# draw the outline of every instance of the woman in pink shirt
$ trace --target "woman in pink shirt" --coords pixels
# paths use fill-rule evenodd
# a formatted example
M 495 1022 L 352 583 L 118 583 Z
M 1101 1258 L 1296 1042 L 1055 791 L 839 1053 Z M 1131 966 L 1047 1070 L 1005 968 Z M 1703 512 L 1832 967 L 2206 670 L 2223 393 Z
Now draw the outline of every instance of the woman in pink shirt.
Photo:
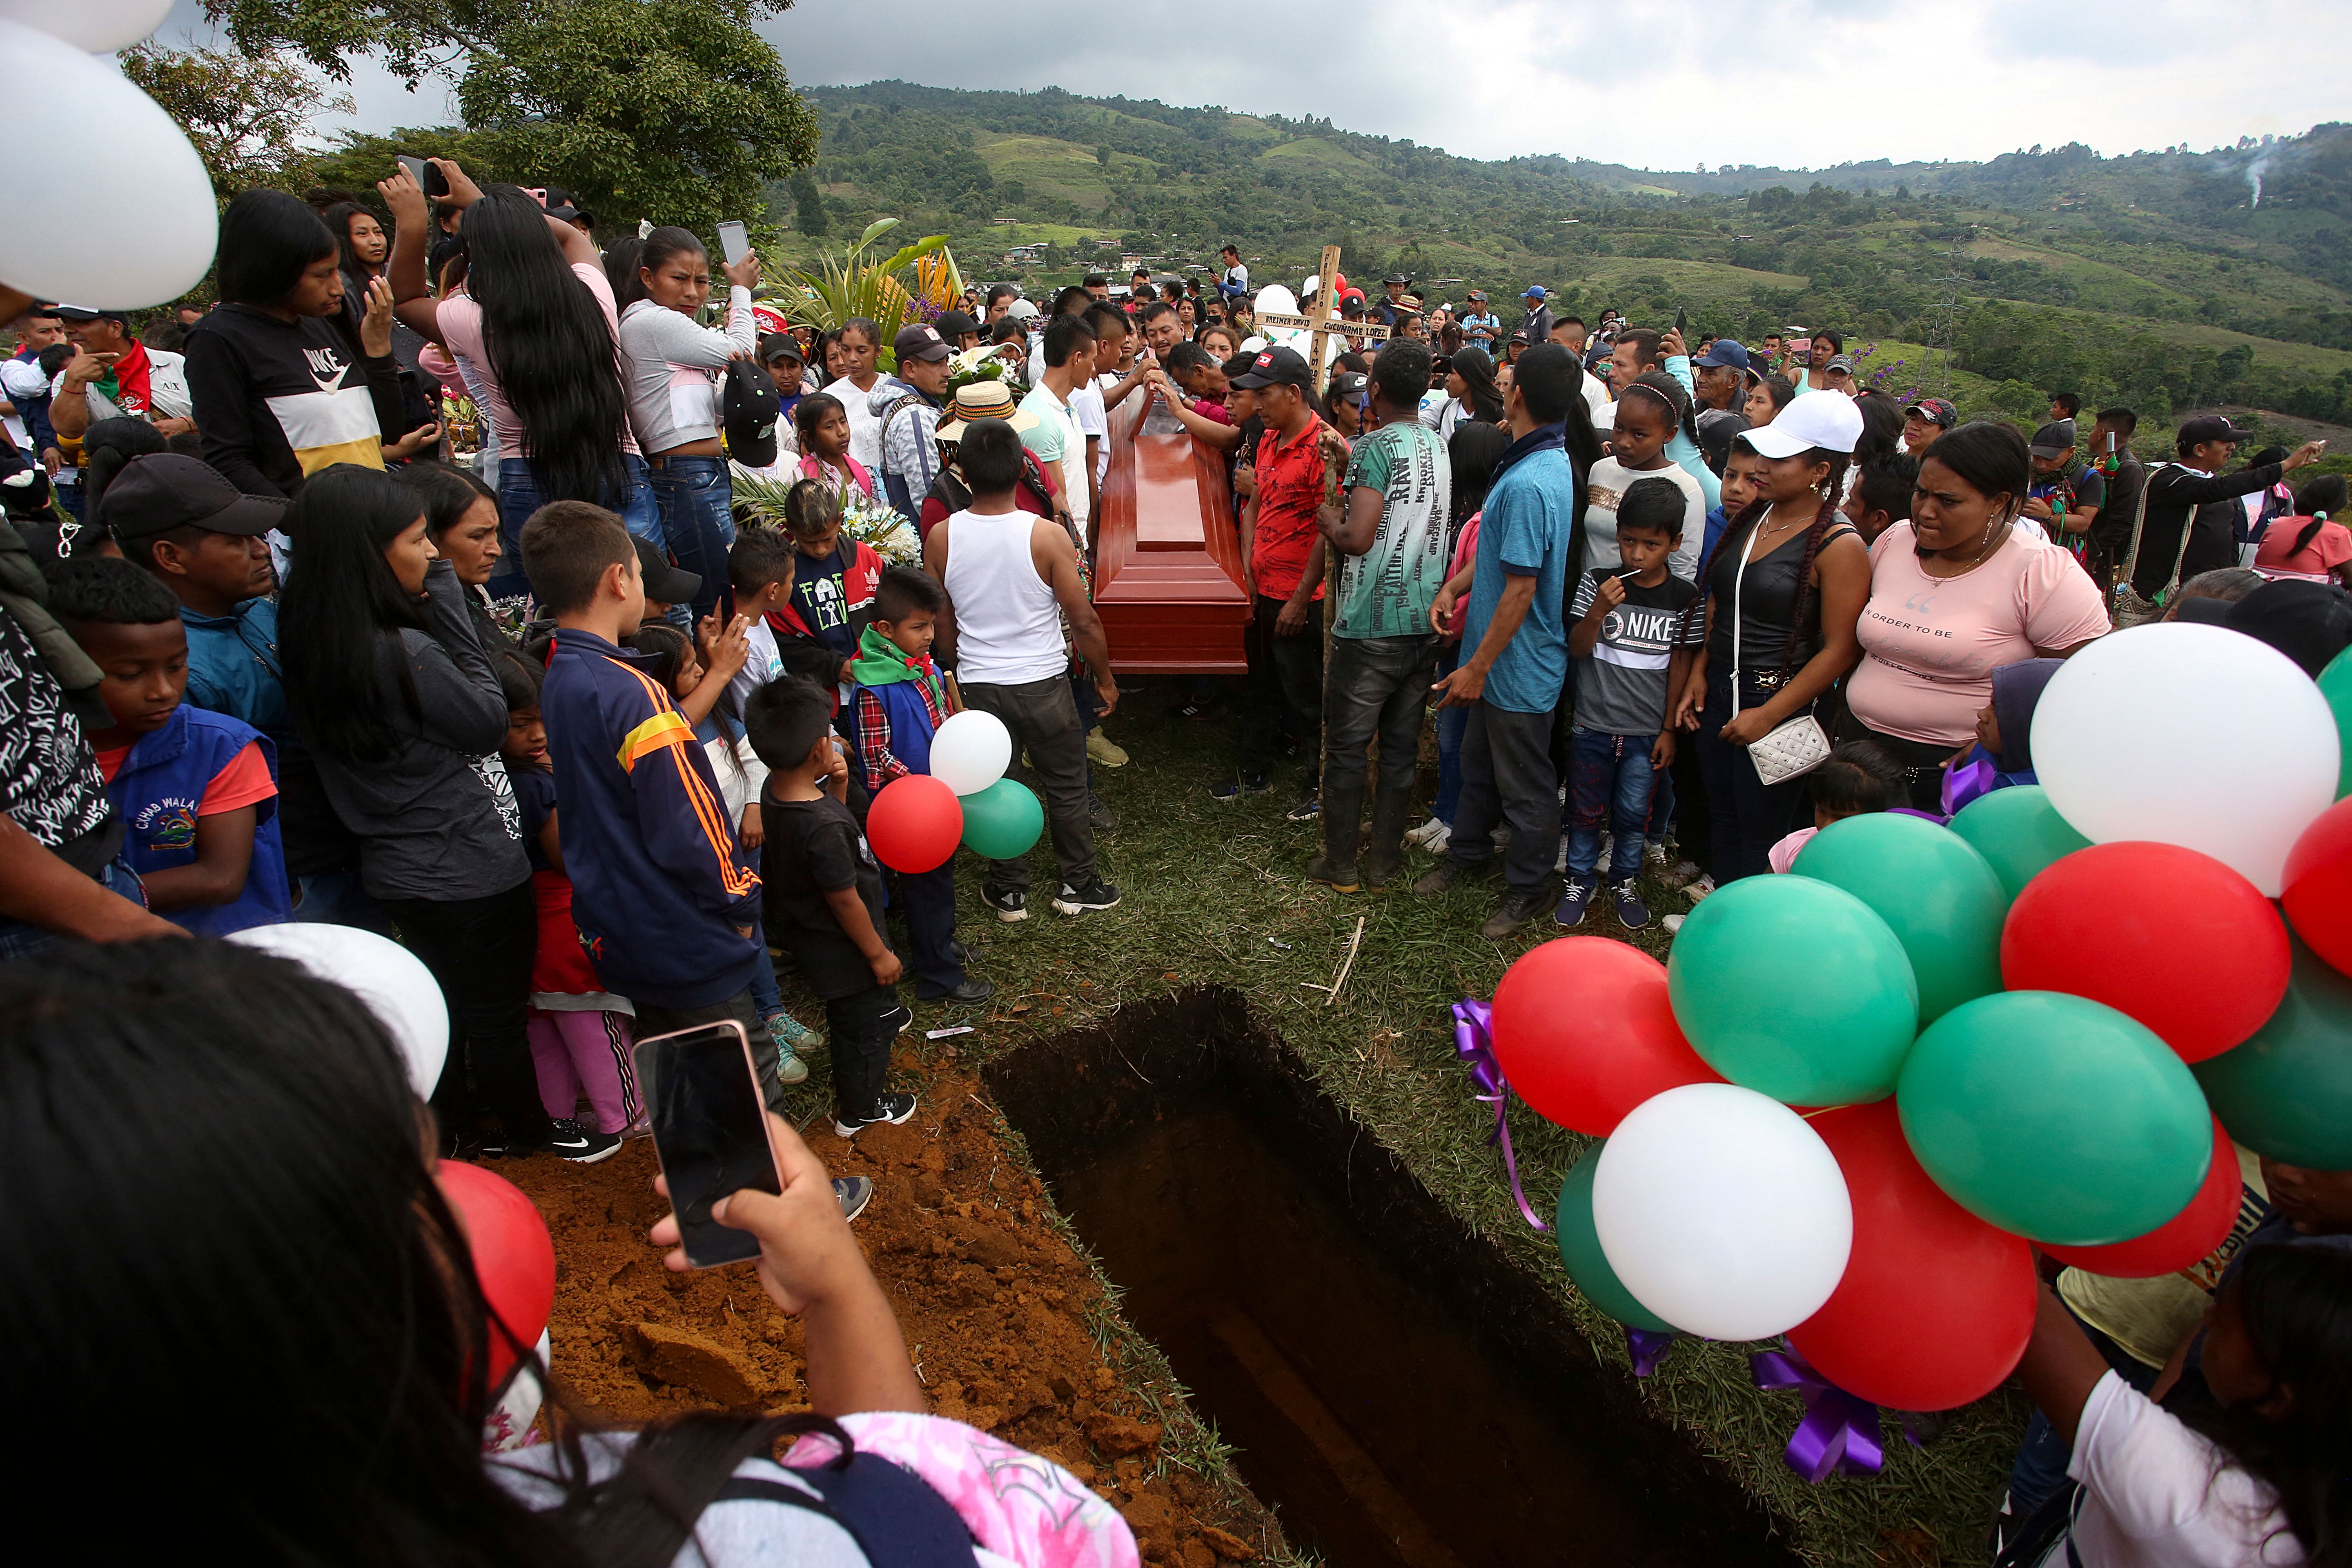
M 1864 655 L 1848 685 L 1846 738 L 1875 738 L 1905 766 L 1915 807 L 1938 810 L 1941 765 L 1974 740 L 1976 713 L 1990 701 L 1993 668 L 2036 657 L 2064 657 L 2110 629 L 2099 591 L 2066 552 L 2015 527 L 2030 479 L 2031 461 L 2025 438 L 2007 425 L 1974 421 L 1941 437 L 1923 458 L 1909 521 L 1891 525 L 1871 546 L 1871 594 L 1856 628 Z
M 535 197 L 513 185 L 478 186 L 452 161 L 435 159 L 451 191 L 444 202 L 464 213 L 461 233 L 467 254 L 466 293 L 433 299 L 424 266 L 433 227 L 424 193 L 404 170 L 377 186 L 396 219 L 390 274 L 400 320 L 451 353 L 488 422 L 499 460 L 499 489 L 504 570 L 489 585 L 494 597 L 526 590 L 519 536 L 524 521 L 546 501 L 569 499 L 595 502 L 621 516 L 630 533 L 660 545 L 663 535 L 647 468 L 628 426 L 614 295 L 595 247 L 575 226 L 550 216 Z

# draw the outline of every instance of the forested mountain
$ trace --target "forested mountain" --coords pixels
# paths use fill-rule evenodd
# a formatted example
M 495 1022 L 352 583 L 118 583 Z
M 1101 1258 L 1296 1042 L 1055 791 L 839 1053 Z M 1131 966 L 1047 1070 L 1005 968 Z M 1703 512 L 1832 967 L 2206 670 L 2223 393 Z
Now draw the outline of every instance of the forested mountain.
M 1817 172 L 1747 167 L 1660 173 L 1556 155 L 1484 162 L 1311 121 L 1065 93 L 970 92 L 887 82 L 805 90 L 823 124 L 815 169 L 774 193 L 776 214 L 812 245 L 877 216 L 899 216 L 914 232 L 947 232 L 975 274 L 1003 276 L 1013 244 L 1046 247 L 1032 269 L 1040 282 L 1071 273 L 1113 248 L 1205 264 L 1223 239 L 1239 242 L 1261 279 L 1305 273 L 1324 243 L 1340 243 L 1351 274 L 1406 268 L 1444 294 L 1479 283 L 1504 299 L 1542 281 L 1588 314 L 1612 303 L 1643 321 L 1686 305 L 1700 326 L 1748 335 L 1787 322 L 1837 323 L 1857 339 L 1884 340 L 1878 364 L 1900 379 L 1922 375 L 1922 347 L 1949 343 L 1966 392 L 2020 404 L 2061 383 L 2091 397 L 2126 396 L 2159 418 L 2175 407 L 2245 403 L 2318 420 L 2352 420 L 2352 125 L 2325 124 L 2302 136 L 2195 153 L 2181 148 L 2104 158 L 2079 145 L 2020 152 L 1980 163 L 1855 163 Z

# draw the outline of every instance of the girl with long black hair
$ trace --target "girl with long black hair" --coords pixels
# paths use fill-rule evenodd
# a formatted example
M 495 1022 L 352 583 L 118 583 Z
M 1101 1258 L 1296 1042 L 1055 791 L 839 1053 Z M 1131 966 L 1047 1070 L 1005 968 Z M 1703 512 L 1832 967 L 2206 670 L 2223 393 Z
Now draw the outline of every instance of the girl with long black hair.
M 13 1467 L 25 1497 L 89 1498 L 94 1461 L 120 1448 L 126 1410 L 189 1437 L 105 1523 L 113 1555 L 154 1559 L 197 1539 L 232 1540 L 255 1568 L 320 1563 L 501 1568 L 651 1568 L 682 1559 L 728 1568 L 761 1563 L 926 1568 L 958 1560 L 942 1550 L 898 1550 L 912 1520 L 972 1563 L 975 1536 L 943 1495 L 977 1499 L 978 1543 L 1013 1563 L 1136 1561 L 1131 1536 L 1112 1508 L 1056 1466 L 956 1424 L 929 1417 L 898 1323 L 817 1161 L 785 1121 L 771 1119 L 782 1193 L 736 1192 L 714 1205 L 714 1218 L 758 1239 L 760 1287 L 803 1331 L 808 1415 L 687 1414 L 638 1433 L 603 1432 L 564 1411 L 554 1441 L 486 1459 L 483 1432 L 500 1392 L 488 1382 L 489 1349 L 501 1340 L 555 1405 L 544 1366 L 489 1312 L 464 1225 L 438 1183 L 425 1116 L 387 1031 L 353 994 L 277 957 L 228 942 L 188 940 L 63 946 L 33 963 L 0 967 L 0 1247 L 39 1265 L 0 1271 L 0 1326 L 10 1337 L 0 1388 L 9 1409 L 42 1412 L 43 1436 Z M 793 1434 L 847 1432 L 857 1452 L 823 1468 L 775 1464 L 774 1447 Z M 676 1247 L 676 1223 L 655 1226 L 653 1247 Z
M 451 187 L 446 203 L 460 211 L 467 263 L 466 294 L 433 300 L 423 267 L 430 225 L 424 194 L 404 169 L 377 185 L 396 222 L 390 275 L 402 319 L 451 353 L 497 435 L 504 553 L 493 596 L 527 591 L 519 546 L 521 524 L 545 502 L 566 498 L 600 505 L 620 515 L 631 534 L 659 544 L 662 530 L 646 464 L 628 428 L 614 298 L 599 254 L 577 227 L 550 216 L 532 195 L 513 185 L 478 186 L 453 161 L 434 160 Z
M 751 251 L 726 269 L 730 306 L 724 332 L 699 326 L 693 318 L 711 294 L 710 263 L 701 241 L 681 226 L 656 227 L 641 243 L 635 273 L 622 298 L 620 335 L 631 422 L 649 468 L 667 548 L 683 569 L 702 578 L 692 609 L 697 620 L 712 613 L 727 577 L 727 552 L 735 537 L 728 455 L 719 434 L 721 417 L 720 374 L 731 359 L 751 356 L 758 341 L 751 291 L 760 277 L 760 258 Z
M 364 316 L 369 289 L 375 279 L 386 277 L 392 240 L 374 213 L 358 202 L 339 202 L 320 215 L 337 241 L 346 294 L 354 315 Z M 406 419 L 412 427 L 434 422 L 433 407 L 425 398 L 425 381 L 417 362 L 425 339 L 396 316 L 392 324 L 392 354 L 401 369 Z
M 386 475 L 341 465 L 318 476 L 287 516 L 296 554 L 279 601 L 278 624 L 289 716 L 313 753 L 325 791 L 342 824 L 359 839 L 361 880 L 440 983 L 449 1005 L 453 1041 L 436 1103 L 453 1124 L 466 1121 L 467 1068 L 503 1129 L 482 1134 L 486 1147 L 518 1152 L 552 1146 L 571 1158 L 602 1158 L 618 1143 L 550 1124 L 540 1103 L 524 1028 L 536 919 L 518 809 L 498 750 L 509 726 L 506 698 L 478 637 L 451 564 L 434 552 L 419 492 Z
M 1449 358 L 1445 387 L 1449 399 L 1423 418 L 1449 443 L 1458 425 L 1477 421 L 1499 426 L 1503 421 L 1503 395 L 1496 384 L 1494 363 L 1483 350 L 1469 346 L 1454 352 Z
M 311 207 L 284 192 L 253 189 L 232 200 L 221 216 L 218 257 L 221 303 L 188 330 L 187 377 L 205 460 L 243 493 L 290 498 L 310 474 L 338 462 L 381 468 L 388 456 L 405 457 L 438 433 L 421 429 L 409 440 L 397 366 L 391 354 L 392 296 L 388 286 L 371 285 L 362 312 L 346 295 L 337 238 Z
M 1699 898 L 1728 880 L 1769 872 L 1769 850 L 1790 829 L 1804 790 L 1801 776 L 1765 784 L 1746 748 L 1788 721 L 1814 714 L 1815 705 L 1860 658 L 1855 626 L 1870 588 L 1870 561 L 1856 531 L 1839 515 L 1844 472 L 1863 423 L 1850 398 L 1825 393 L 1795 402 L 1774 425 L 1736 437 L 1732 450 L 1764 459 L 1759 497 L 1727 524 L 1699 572 L 1706 637 L 1675 706 L 1674 727 L 1693 731 L 1710 815 L 1708 874 L 1694 884 Z

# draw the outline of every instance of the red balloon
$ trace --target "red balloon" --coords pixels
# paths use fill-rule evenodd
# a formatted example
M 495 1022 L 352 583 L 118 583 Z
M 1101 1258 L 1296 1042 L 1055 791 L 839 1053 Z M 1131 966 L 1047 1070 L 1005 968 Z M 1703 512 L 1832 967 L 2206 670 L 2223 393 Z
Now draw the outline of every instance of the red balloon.
M 475 1271 L 488 1306 L 527 1352 L 547 1326 L 554 1297 L 556 1272 L 554 1250 L 544 1220 L 530 1199 L 505 1178 L 479 1166 L 445 1159 L 437 1165 L 436 1181 L 467 1235 Z M 489 1387 L 498 1389 L 519 1357 L 506 1337 L 492 1330 L 489 1349 Z
M 1723 1081 L 1689 1046 L 1671 1012 L 1664 965 L 1627 942 L 1597 936 L 1572 936 L 1546 942 L 1519 957 L 1502 978 L 1493 1001 L 1492 1033 L 1496 1055 L 1512 1088 L 1539 1116 L 1580 1132 L 1606 1137 L 1633 1108 L 1665 1089 L 1693 1083 Z
M 947 784 L 930 775 L 909 773 L 887 784 L 873 797 L 866 822 L 867 841 L 877 859 L 890 869 L 911 874 L 926 872 L 943 865 L 952 857 L 964 831 L 961 804 Z
M 2294 931 L 2317 955 L 2338 971 L 2352 974 L 2352 796 L 2347 796 L 2316 817 L 2293 847 L 2284 869 L 2282 902 Z
M 2185 847 L 2153 842 L 2129 841 L 2097 845 L 2063 857 L 2029 880 L 2011 908 L 2002 931 L 2001 967 L 2006 988 L 2065 993 L 2100 1002 L 2142 1022 L 2190 1064 L 2214 1057 L 2243 1042 L 2272 1016 L 2286 993 L 2290 959 L 2285 928 L 2275 909 L 2246 879 L 2217 859 Z
M 1826 1111 L 1809 1120 L 1836 1157 L 1853 1198 L 1854 1227 L 1851 1257 L 1839 1286 L 1821 1310 L 1789 1333 L 1789 1342 L 1831 1382 L 1865 1400 L 1901 1409 L 1929 1411 L 1958 1407 L 1990 1393 L 2017 1366 L 2028 1342 L 2036 1312 L 2037 1281 L 2030 1244 L 1970 1215 L 1938 1187 L 1912 1156 L 1892 1100 Z
M 2145 1235 L 2105 1246 L 2080 1247 L 2042 1246 L 2041 1249 L 2053 1258 L 2099 1275 L 2118 1278 L 2153 1278 L 2186 1268 L 2209 1256 L 2228 1237 L 2240 1214 L 2243 1185 L 2241 1167 L 2231 1140 L 2218 1119 L 2214 1120 L 2214 1149 L 2204 1183 L 2177 1216 Z

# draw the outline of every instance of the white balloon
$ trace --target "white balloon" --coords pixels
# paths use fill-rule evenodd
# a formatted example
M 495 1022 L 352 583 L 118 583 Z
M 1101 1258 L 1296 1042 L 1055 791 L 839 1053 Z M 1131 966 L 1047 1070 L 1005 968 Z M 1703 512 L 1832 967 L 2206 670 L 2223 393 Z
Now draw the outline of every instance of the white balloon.
M 439 1079 L 448 1047 L 448 1016 L 443 993 L 427 967 L 404 946 L 376 933 L 356 928 L 320 923 L 287 923 L 247 928 L 228 939 L 298 962 L 315 976 L 350 989 L 384 1025 L 404 1058 L 411 1084 L 420 1098 L 429 1098 Z
M 960 796 L 979 793 L 1002 779 L 1013 759 L 1013 741 L 1007 727 L 993 713 L 970 709 L 952 715 L 938 728 L 931 742 L 930 772 Z
M 0 227 L 0 281 L 37 298 L 131 310 L 175 299 L 201 282 L 212 261 L 217 237 L 217 211 L 211 183 L 190 141 L 162 108 L 105 60 L 16 21 L 0 19 L 0 78 L 8 81 L 9 150 L 0 165 L 0 210 L 11 216 Z M 103 201 L 58 201 L 57 179 L 63 174 L 77 190 L 107 192 Z
M 148 37 L 161 26 L 171 10 L 173 0 L 76 0 L 68 5 L 57 0 L 0 0 L 0 20 L 21 24 L 90 54 L 102 54 L 125 49 Z
M 1301 314 L 1300 302 L 1286 286 L 1273 283 L 1261 289 L 1255 297 L 1255 309 L 1258 313 Z M 1311 342 L 1310 333 L 1300 329 L 1286 327 L 1269 327 L 1262 329 L 1265 345 L 1289 347 L 1304 354 Z
M 1720 1083 L 1686 1085 L 1657 1094 L 1627 1115 L 1605 1142 L 1595 1173 L 1592 1205 L 1599 1239 L 1612 1270 L 1643 1305 L 1684 1331 L 1721 1341 L 1754 1341 L 1783 1333 L 1811 1317 L 1832 1295 L 1844 1271 L 1853 1240 L 1852 1200 L 1835 1157 L 1805 1121 L 1784 1105 L 1757 1091 Z
M 2303 669 L 2272 647 L 2228 628 L 2196 623 L 2159 623 L 2132 628 L 2099 639 L 2069 659 L 2045 688 L 2032 723 L 2031 748 L 2037 776 L 2061 816 L 2091 841 L 2150 840 L 2193 848 L 2231 866 L 2270 899 L 2280 896 L 2286 854 L 2309 823 L 2333 804 L 2340 761 L 2339 739 L 2328 704 Z

